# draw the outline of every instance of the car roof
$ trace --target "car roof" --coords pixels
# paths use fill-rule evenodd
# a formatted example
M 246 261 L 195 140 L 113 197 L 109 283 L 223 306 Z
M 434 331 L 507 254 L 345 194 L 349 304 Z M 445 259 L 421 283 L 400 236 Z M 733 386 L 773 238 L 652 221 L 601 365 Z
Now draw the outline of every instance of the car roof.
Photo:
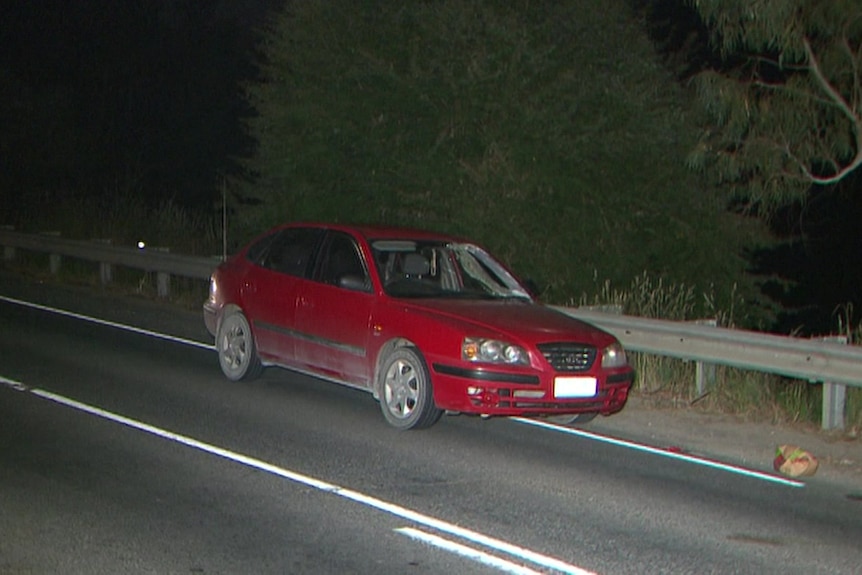
M 291 222 L 279 227 L 308 227 L 340 231 L 356 234 L 363 237 L 367 240 L 388 239 L 406 239 L 452 241 L 463 241 L 463 238 L 439 232 L 415 228 L 369 224 L 353 225 L 347 224 L 312 222 Z

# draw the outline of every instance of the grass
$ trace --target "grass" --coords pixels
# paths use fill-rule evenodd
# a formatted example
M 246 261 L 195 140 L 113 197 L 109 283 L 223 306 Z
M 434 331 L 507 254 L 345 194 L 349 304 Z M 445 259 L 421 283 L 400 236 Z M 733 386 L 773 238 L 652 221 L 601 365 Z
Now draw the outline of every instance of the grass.
M 630 360 L 637 373 L 634 391 L 644 399 L 663 406 L 695 406 L 699 409 L 735 414 L 750 420 L 808 424 L 820 424 L 823 386 L 771 374 L 725 366 L 714 366 L 714 378 L 704 394 L 697 394 L 695 362 L 648 354 L 630 353 Z M 705 293 L 697 295 L 693 287 L 665 282 L 662 278 L 654 278 L 645 272 L 633 279 L 630 285 L 624 288 L 615 288 L 610 281 L 596 282 L 595 292 L 583 294 L 577 302 L 570 301 L 569 305 L 590 306 L 615 309 L 627 315 L 677 321 L 713 320 L 717 326 L 735 328 L 734 310 L 738 308 L 737 295 L 732 289 L 728 294 Z M 862 389 L 848 386 L 845 413 L 846 428 L 858 431 L 862 425 Z M 844 306 L 838 322 L 838 334 L 844 336 L 849 344 L 862 345 L 862 320 L 854 325 L 852 306 Z
M 149 206 L 131 191 L 119 191 L 99 198 L 72 199 L 60 194 L 42 197 L 42 201 L 31 204 L 29 211 L 4 224 L 13 226 L 16 230 L 31 233 L 50 231 L 68 239 L 106 241 L 114 245 L 132 248 L 141 240 L 151 249 L 158 248 L 186 255 L 212 256 L 222 251 L 217 217 L 208 218 L 195 214 L 173 202 L 165 202 L 156 206 Z M 44 280 L 57 281 L 68 284 L 95 287 L 107 287 L 120 293 L 154 299 L 158 297 L 156 273 L 114 266 L 110 286 L 101 286 L 98 263 L 63 257 L 56 276 L 50 275 L 48 254 L 18 250 L 14 262 L 3 262 L 4 267 Z M 193 278 L 171 277 L 169 301 L 188 309 L 198 309 L 208 294 L 208 282 Z
M 166 248 L 173 252 L 194 255 L 210 256 L 221 252 L 220 219 L 217 214 L 194 212 L 170 200 L 153 205 L 145 200 L 145 195 L 130 189 L 117 189 L 94 195 L 68 194 L 61 191 L 45 192 L 29 199 L 26 210 L 12 215 L 0 224 L 13 226 L 16 230 L 32 233 L 59 233 L 62 237 L 70 239 L 108 241 L 114 245 L 133 247 L 141 240 L 149 247 Z

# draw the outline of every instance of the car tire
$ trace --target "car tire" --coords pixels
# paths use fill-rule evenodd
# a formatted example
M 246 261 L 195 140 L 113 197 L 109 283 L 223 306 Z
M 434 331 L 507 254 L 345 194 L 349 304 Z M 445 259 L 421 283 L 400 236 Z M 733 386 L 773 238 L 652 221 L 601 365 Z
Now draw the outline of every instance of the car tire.
M 248 321 L 243 313 L 238 311 L 229 314 L 222 318 L 217 331 L 216 344 L 220 366 L 226 377 L 231 381 L 250 380 L 260 375 L 263 368 L 256 349 L 253 335 Z
M 590 422 L 599 414 L 595 412 L 591 412 L 589 413 L 584 413 L 550 416 L 546 416 L 545 418 L 548 422 L 560 425 L 582 425 Z
M 409 347 L 402 347 L 396 349 L 385 358 L 380 371 L 380 405 L 386 421 L 392 426 L 400 430 L 420 429 L 429 427 L 439 420 L 443 412 L 434 405 L 432 386 L 426 364 L 417 349 Z

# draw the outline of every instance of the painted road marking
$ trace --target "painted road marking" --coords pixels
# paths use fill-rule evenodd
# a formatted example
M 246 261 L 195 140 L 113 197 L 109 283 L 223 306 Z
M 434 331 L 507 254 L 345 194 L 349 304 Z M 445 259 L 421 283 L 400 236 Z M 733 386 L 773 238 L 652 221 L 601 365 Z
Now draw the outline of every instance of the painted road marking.
M 408 527 L 396 528 L 395 531 L 410 538 L 467 558 L 507 573 L 518 575 L 540 575 L 542 573 L 529 568 L 475 549 L 430 533 Z
M 552 431 L 576 436 L 631 449 L 651 454 L 696 464 L 749 477 L 793 487 L 804 487 L 806 483 L 747 468 L 730 464 L 704 457 L 673 451 L 597 433 L 574 428 L 555 425 L 544 421 L 528 418 L 512 417 L 511 420 L 524 424 L 544 428 Z
M 76 319 L 143 335 L 172 342 L 214 351 L 216 350 L 214 345 L 144 329 L 69 311 L 33 303 L 0 295 L 0 301 L 4 301 L 8 303 Z
M 0 384 L 13 389 L 17 391 L 29 391 L 29 389 L 23 384 L 17 381 L 13 380 L 0 376 Z
M 617 438 L 575 428 L 560 426 L 536 419 L 514 417 L 510 420 L 555 432 L 562 433 L 664 457 L 674 459 L 765 481 L 798 488 L 805 487 L 805 483 L 764 472 L 726 463 L 716 460 L 673 451 L 636 442 Z M 22 306 L 132 332 L 185 345 L 214 351 L 216 346 L 123 324 L 20 300 L 0 295 L 0 300 Z
M 0 383 L 19 391 L 26 392 L 67 407 L 119 424 L 280 477 L 292 482 L 341 497 L 439 532 L 444 533 L 535 565 L 558 572 L 574 575 L 597 575 L 592 572 L 547 555 L 542 554 L 424 514 L 378 498 L 266 462 L 262 460 L 167 430 L 48 391 L 29 387 L 24 383 L 0 376 Z M 453 543 L 452 547 L 466 552 L 458 554 L 491 565 L 484 560 L 492 556 L 476 549 L 466 554 L 467 546 Z M 500 559 L 500 565 L 508 564 L 517 567 L 514 563 Z M 442 537 L 435 541 L 432 537 L 426 542 L 445 541 Z M 535 571 L 519 571 L 523 573 L 535 573 Z

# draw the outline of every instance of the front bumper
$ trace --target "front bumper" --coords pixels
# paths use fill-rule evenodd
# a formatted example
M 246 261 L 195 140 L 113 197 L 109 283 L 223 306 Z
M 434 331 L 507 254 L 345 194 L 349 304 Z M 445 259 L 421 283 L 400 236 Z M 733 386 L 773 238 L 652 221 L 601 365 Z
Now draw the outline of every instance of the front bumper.
M 436 363 L 431 365 L 435 402 L 440 409 L 493 416 L 528 416 L 597 413 L 608 415 L 618 412 L 624 407 L 634 380 L 634 371 L 629 367 L 604 372 L 582 374 L 596 377 L 597 383 L 595 396 L 573 398 L 558 398 L 553 396 L 553 382 L 555 374 L 519 374 L 480 369 L 464 369 Z

